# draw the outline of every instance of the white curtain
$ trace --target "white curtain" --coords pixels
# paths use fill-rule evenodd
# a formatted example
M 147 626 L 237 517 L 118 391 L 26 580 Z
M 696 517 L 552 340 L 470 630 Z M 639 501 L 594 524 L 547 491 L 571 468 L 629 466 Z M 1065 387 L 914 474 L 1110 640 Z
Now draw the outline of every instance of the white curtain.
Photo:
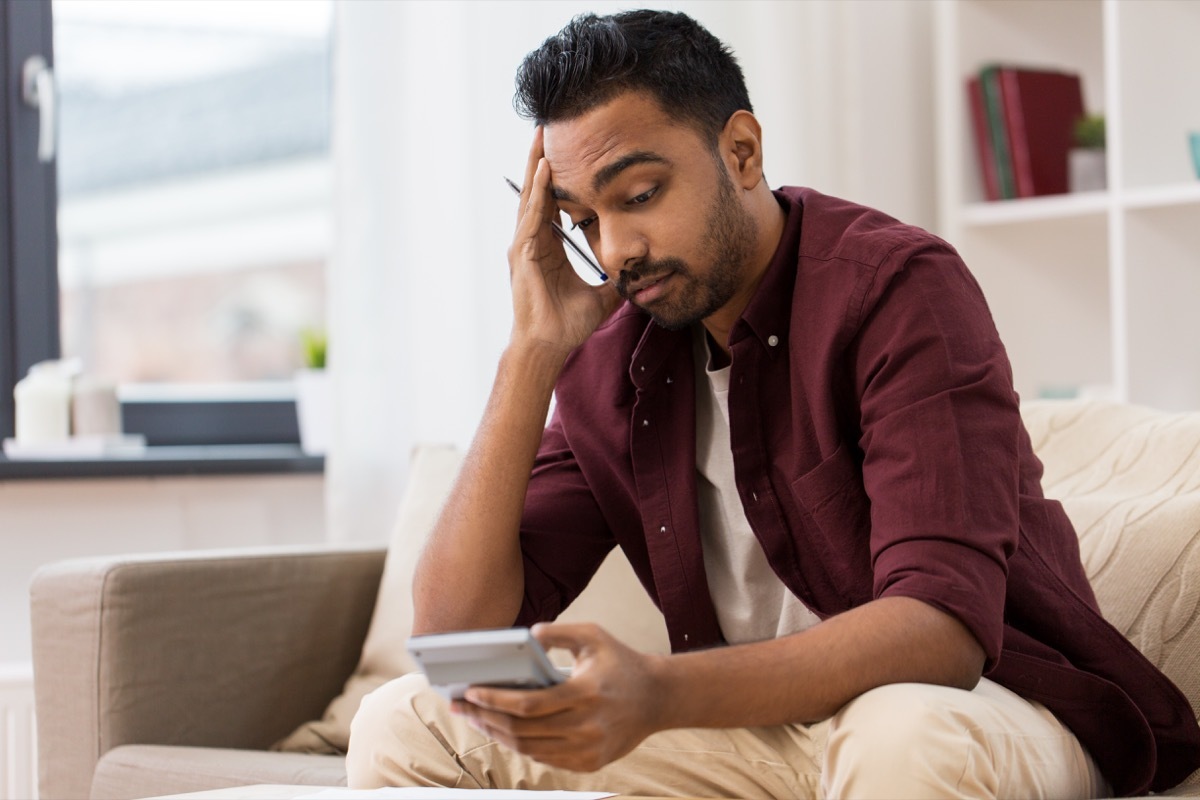
M 629 7 L 629 3 L 453 0 L 338 3 L 334 71 L 335 244 L 328 275 L 330 361 L 336 413 L 326 481 L 329 536 L 332 541 L 384 541 L 405 483 L 410 449 L 418 442 L 450 442 L 466 446 L 480 417 L 511 322 L 506 256 L 517 205 L 501 176 L 520 181 L 532 129 L 511 110 L 513 74 L 522 57 L 579 11 L 605 13 Z M 766 170 L 772 184 L 804 184 L 869 202 L 882 197 L 893 212 L 932 219 L 932 174 L 923 186 L 906 174 L 932 164 L 932 154 L 911 146 L 931 120 L 895 117 L 893 106 L 911 96 L 929 98 L 927 8 L 923 3 L 738 1 L 653 3 L 690 13 L 735 49 L 765 131 Z M 871 130 L 877 112 L 866 105 L 884 98 L 886 130 Z M 880 175 L 865 166 L 883 164 L 889 170 Z

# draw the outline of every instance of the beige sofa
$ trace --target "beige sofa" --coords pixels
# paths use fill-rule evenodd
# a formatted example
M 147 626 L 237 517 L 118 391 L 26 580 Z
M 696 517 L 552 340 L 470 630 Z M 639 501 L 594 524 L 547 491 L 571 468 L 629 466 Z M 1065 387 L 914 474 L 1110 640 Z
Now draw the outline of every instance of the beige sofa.
M 458 455 L 449 449 L 425 448 L 416 458 L 392 542 L 386 550 L 303 550 L 208 553 L 74 561 L 52 565 L 37 573 L 31 588 L 41 793 L 44 798 L 135 797 L 254 783 L 342 784 L 345 778 L 342 756 L 350 718 L 364 692 L 411 668 L 402 646 L 410 622 L 407 597 L 413 556 L 458 465 Z M 1023 410 L 1036 450 L 1046 465 L 1046 493 L 1062 499 L 1079 532 L 1083 558 L 1106 616 L 1182 688 L 1197 709 L 1200 701 L 1200 414 L 1166 414 L 1132 406 L 1071 401 L 1027 403 Z M 567 612 L 574 618 L 600 619 L 630 644 L 653 651 L 666 648 L 661 621 L 620 557 L 612 557 L 590 590 Z M 1200 795 L 1200 773 L 1172 794 Z

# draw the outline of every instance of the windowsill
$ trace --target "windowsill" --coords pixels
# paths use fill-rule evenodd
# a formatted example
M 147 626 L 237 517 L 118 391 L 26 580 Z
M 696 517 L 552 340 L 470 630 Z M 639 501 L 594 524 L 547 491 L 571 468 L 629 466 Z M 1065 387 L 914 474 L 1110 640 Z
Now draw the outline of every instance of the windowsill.
M 324 456 L 306 456 L 297 444 L 265 444 L 255 445 L 153 446 L 138 455 L 88 459 L 52 460 L 11 460 L 0 454 L 0 480 L 29 479 L 88 478 L 264 474 L 321 473 L 324 469 Z

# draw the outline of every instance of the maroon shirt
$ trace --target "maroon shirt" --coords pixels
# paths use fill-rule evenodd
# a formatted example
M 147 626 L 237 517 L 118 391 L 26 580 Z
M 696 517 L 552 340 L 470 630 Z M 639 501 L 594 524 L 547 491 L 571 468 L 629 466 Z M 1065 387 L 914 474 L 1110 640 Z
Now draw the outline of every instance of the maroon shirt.
M 1185 696 L 1102 617 L 1080 561 L 1077 537 L 1060 504 L 1042 496 L 1041 468 L 1023 426 L 1006 354 L 980 290 L 955 250 L 937 237 L 872 210 L 806 189 L 786 188 L 775 193 L 788 218 L 778 249 L 753 299 L 731 332 L 730 429 L 737 486 L 751 527 L 781 581 L 821 619 L 889 595 L 917 598 L 960 619 L 982 643 L 987 677 L 1048 707 L 1080 737 L 1118 793 L 1168 789 L 1200 765 L 1200 731 Z M 556 387 L 557 408 L 543 440 L 527 496 L 522 528 L 526 589 L 519 624 L 554 618 L 582 590 L 608 551 L 619 544 L 664 616 L 675 652 L 723 644 L 706 579 L 699 532 L 695 456 L 695 386 L 690 333 L 664 330 L 628 303 L 571 355 Z

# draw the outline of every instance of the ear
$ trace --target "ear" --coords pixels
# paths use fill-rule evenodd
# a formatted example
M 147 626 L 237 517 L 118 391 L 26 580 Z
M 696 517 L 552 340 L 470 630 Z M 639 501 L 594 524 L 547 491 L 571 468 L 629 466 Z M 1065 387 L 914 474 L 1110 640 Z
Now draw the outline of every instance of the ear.
M 722 155 L 736 183 L 748 190 L 755 188 L 763 179 L 761 126 L 750 111 L 739 110 L 729 118 L 719 138 L 719 144 Z

